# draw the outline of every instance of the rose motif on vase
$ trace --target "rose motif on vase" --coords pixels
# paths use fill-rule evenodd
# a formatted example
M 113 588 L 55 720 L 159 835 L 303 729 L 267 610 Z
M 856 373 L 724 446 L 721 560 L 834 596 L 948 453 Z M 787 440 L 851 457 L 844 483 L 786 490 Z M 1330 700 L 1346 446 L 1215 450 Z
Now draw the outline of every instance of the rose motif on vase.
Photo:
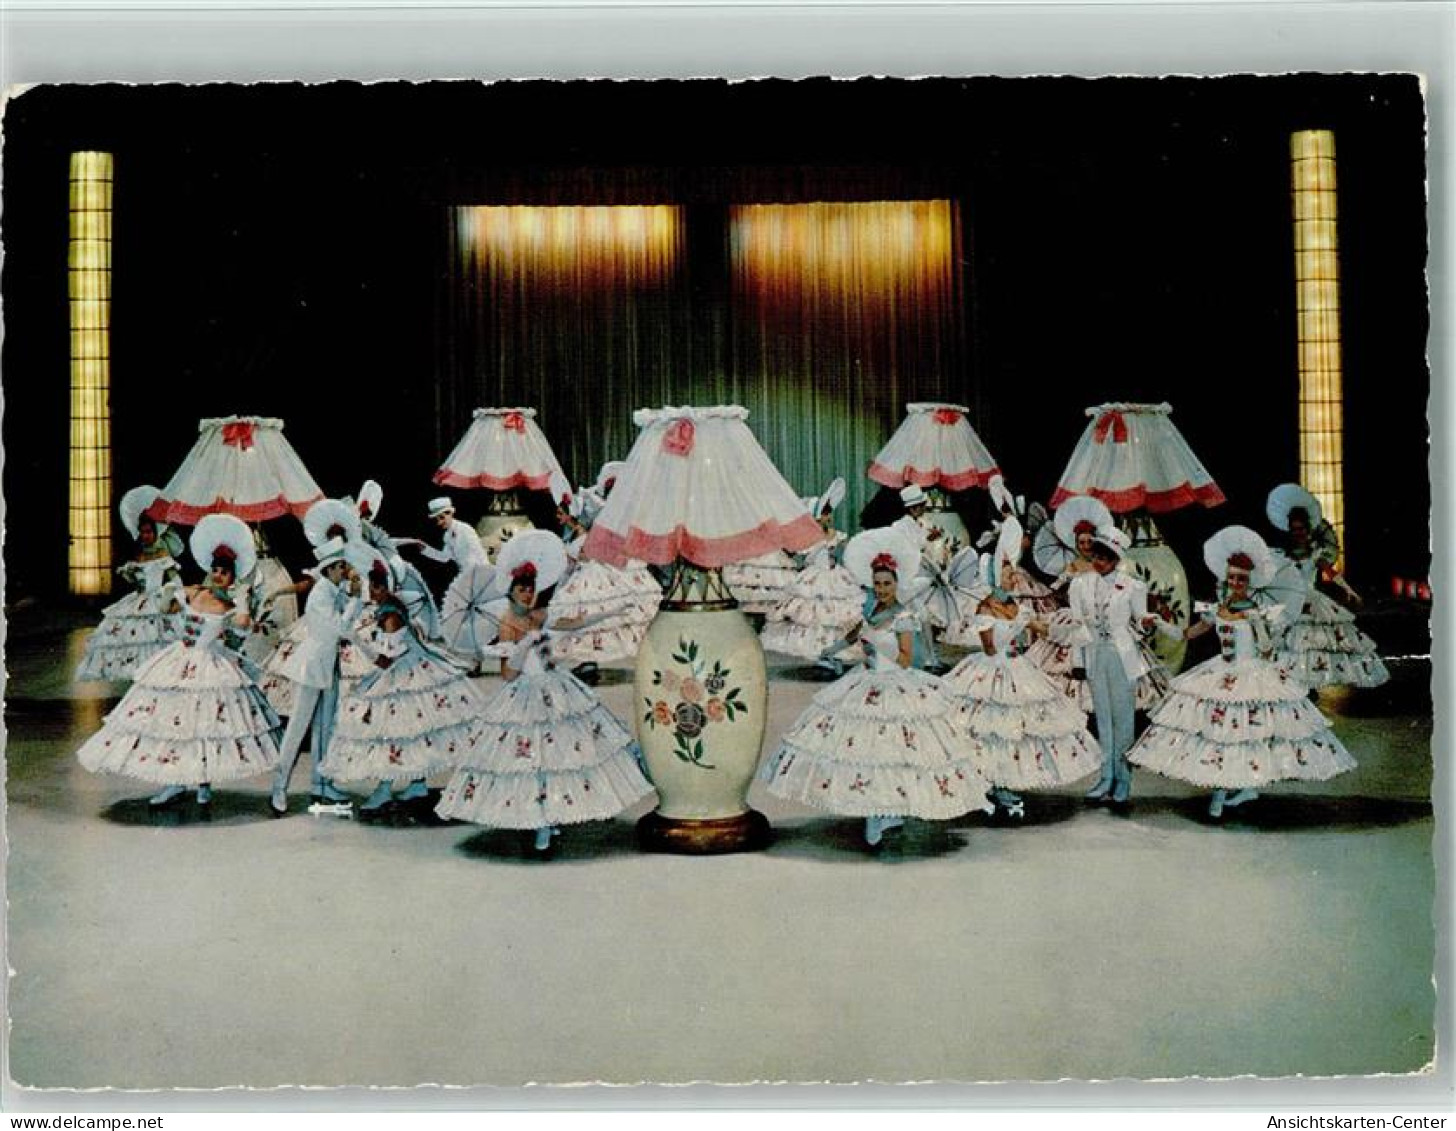
M 706 770 L 716 769 L 715 765 L 705 760 L 704 732 L 711 726 L 734 722 L 738 715 L 748 711 L 739 687 L 728 687 L 731 671 L 715 659 L 710 665 L 696 641 L 681 638 L 671 658 L 675 667 L 653 671 L 653 685 L 661 688 L 665 697 L 661 699 L 644 698 L 646 709 L 642 721 L 655 730 L 659 726 L 673 728 L 674 755 L 683 761 Z

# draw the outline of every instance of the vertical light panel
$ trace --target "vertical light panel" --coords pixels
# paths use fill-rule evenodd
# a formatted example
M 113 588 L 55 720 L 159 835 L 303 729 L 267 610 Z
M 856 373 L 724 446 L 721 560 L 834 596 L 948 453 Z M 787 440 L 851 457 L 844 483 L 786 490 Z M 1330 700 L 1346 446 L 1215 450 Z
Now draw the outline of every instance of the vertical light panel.
M 69 576 L 71 593 L 83 595 L 109 594 L 112 576 L 109 378 L 113 156 L 107 152 L 74 152 L 70 159 L 69 278 L 71 410 L 69 485 Z
M 1343 413 L 1335 152 L 1333 133 L 1325 129 L 1294 132 L 1291 138 L 1292 177 L 1300 387 L 1300 480 L 1317 498 L 1344 546 L 1343 477 Z

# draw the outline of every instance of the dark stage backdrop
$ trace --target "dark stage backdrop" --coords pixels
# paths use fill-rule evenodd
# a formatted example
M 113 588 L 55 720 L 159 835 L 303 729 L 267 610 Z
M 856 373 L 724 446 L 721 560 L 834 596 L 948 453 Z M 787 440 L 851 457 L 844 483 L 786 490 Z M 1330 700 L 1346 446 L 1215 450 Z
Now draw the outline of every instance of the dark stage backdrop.
M 1195 564 L 1197 540 L 1228 521 L 1261 527 L 1265 492 L 1298 470 L 1288 133 L 1298 128 L 1334 129 L 1339 163 L 1345 348 L 1347 540 L 1354 580 L 1368 586 L 1428 569 L 1424 109 L 1412 76 L 1292 76 L 1286 78 L 597 83 L 41 88 L 9 102 L 4 127 L 4 427 L 7 600 L 65 590 L 68 377 L 65 255 L 67 154 L 90 147 L 116 154 L 112 395 L 114 489 L 167 481 L 193 442 L 198 418 L 237 412 L 275 415 L 326 492 L 353 492 L 370 475 L 385 483 L 384 526 L 419 533 L 432 474 L 477 405 L 539 398 L 547 433 L 578 482 L 621 449 L 625 426 L 583 374 L 632 383 L 616 400 L 742 399 L 762 439 L 806 494 L 836 470 L 864 489 L 862 454 L 890 435 L 907 400 L 948 398 L 971 406 L 973 422 L 1019 492 L 1046 499 L 1084 424 L 1083 406 L 1105 400 L 1169 400 L 1184 435 L 1231 498 L 1228 507 L 1170 518 L 1168 533 Z M 955 222 L 945 304 L 865 373 L 852 366 L 873 347 L 847 333 L 786 339 L 785 327 L 823 324 L 823 311 L 792 290 L 751 287 L 734 267 L 733 216 L 744 205 L 944 199 Z M 653 326 L 605 306 L 591 312 L 591 334 L 539 333 L 539 295 L 511 309 L 463 287 L 455 208 L 513 205 L 667 205 L 680 212 L 674 267 L 650 301 Z M 302 549 L 295 527 L 280 523 L 285 551 Z

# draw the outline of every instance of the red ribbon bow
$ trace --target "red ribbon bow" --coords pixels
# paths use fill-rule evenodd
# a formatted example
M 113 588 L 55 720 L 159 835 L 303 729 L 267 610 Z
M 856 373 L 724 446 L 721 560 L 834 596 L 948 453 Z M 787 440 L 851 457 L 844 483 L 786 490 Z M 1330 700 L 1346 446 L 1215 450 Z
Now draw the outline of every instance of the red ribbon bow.
M 871 564 L 872 571 L 887 570 L 893 572 L 897 572 L 897 564 L 895 559 L 888 553 L 881 553 L 873 558 Z
M 1108 433 L 1110 429 L 1114 443 L 1126 443 L 1128 438 L 1128 431 L 1126 423 L 1121 412 L 1112 410 L 1106 412 L 1098 419 L 1094 432 L 1094 439 L 1098 444 L 1106 443 Z
M 685 457 L 692 453 L 695 437 L 695 427 L 690 419 L 682 418 L 675 421 L 665 432 L 661 450 L 669 454 Z
M 222 432 L 223 443 L 227 446 L 231 446 L 245 451 L 254 447 L 254 437 L 255 425 L 250 422 L 239 421 L 224 425 Z
M 503 424 L 506 429 L 520 433 L 525 433 L 525 419 L 522 413 L 518 412 L 510 412 L 504 415 Z
M 940 424 L 948 426 L 953 425 L 960 421 L 961 415 L 958 411 L 948 408 L 942 408 L 935 411 L 933 415 L 935 421 Z

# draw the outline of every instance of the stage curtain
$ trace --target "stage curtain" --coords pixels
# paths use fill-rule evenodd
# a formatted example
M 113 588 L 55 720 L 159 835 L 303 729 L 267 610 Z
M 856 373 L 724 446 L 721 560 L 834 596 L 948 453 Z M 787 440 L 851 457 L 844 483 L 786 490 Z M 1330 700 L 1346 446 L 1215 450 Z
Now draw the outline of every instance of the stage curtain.
M 850 491 L 840 521 L 851 530 L 863 503 L 878 488 L 864 477 L 867 465 L 903 418 L 906 400 L 965 400 L 955 207 L 944 200 L 732 205 L 568 206 L 465 206 L 449 209 L 449 263 L 442 300 L 442 370 L 437 387 L 437 448 L 441 457 L 460 438 L 476 405 L 531 406 L 565 468 L 578 484 L 590 482 L 603 461 L 625 457 L 636 437 L 631 412 L 646 405 L 740 403 L 750 409 L 749 425 L 796 492 L 816 496 L 835 475 L 844 475 Z

